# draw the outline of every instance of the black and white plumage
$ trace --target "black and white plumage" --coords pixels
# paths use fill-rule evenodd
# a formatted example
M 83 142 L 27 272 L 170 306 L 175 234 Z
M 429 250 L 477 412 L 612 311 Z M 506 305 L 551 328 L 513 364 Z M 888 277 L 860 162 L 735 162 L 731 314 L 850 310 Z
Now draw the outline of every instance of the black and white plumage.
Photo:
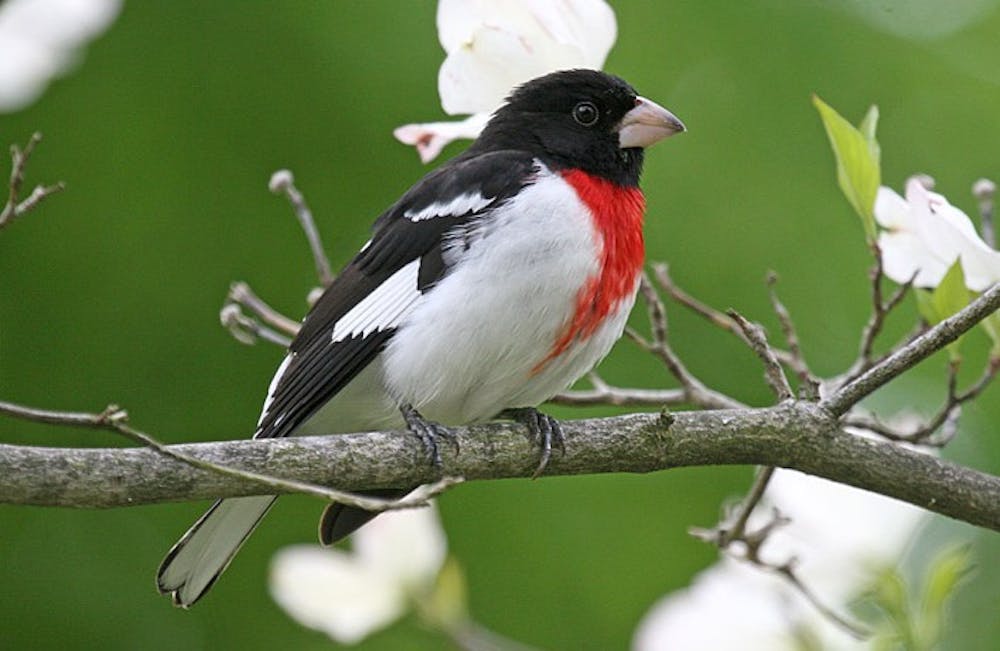
M 550 74 L 518 88 L 468 151 L 424 177 L 376 220 L 371 238 L 335 279 L 307 316 L 271 384 L 255 438 L 403 427 L 402 407 L 445 426 L 491 419 L 507 409 L 533 408 L 569 385 L 600 361 L 620 335 L 634 299 L 641 262 L 641 193 L 637 190 L 643 147 L 684 128 L 668 111 L 640 97 L 622 80 L 596 71 L 577 70 Z M 220 500 L 177 542 L 160 567 L 157 586 L 180 606 L 190 606 L 208 590 L 273 503 L 273 495 Z M 321 521 L 321 538 L 328 544 L 348 534 L 373 516 L 334 504 Z M 407 490 L 380 492 L 391 497 Z

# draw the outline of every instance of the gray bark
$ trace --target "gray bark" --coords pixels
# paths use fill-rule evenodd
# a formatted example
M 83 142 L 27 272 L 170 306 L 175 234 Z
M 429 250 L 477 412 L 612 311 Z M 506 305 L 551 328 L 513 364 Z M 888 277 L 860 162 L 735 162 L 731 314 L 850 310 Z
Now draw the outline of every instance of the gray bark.
M 565 422 L 565 454 L 555 453 L 545 475 L 564 475 L 618 472 L 646 473 L 676 467 L 745 464 L 790 468 L 896 498 L 959 520 L 1000 531 L 1000 478 L 889 443 L 867 439 L 842 431 L 835 415 L 812 403 L 795 402 L 764 409 L 725 410 L 668 414 L 639 414 Z M 271 440 L 245 440 L 172 446 L 179 451 L 218 463 L 259 473 L 351 490 L 410 486 L 453 475 L 475 480 L 529 477 L 535 468 L 539 454 L 519 424 L 492 423 L 456 429 L 460 452 L 442 444 L 443 467 L 432 468 L 418 439 L 400 431 Z M 274 492 L 253 482 L 200 470 L 146 448 L 49 448 L 0 445 L 0 502 L 14 504 L 103 508 Z

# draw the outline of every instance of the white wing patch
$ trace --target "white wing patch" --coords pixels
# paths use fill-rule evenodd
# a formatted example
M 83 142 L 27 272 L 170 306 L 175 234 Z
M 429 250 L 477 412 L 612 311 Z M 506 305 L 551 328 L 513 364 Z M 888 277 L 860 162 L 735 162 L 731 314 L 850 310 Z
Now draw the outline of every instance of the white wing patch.
M 438 217 L 459 216 L 479 211 L 493 202 L 495 198 L 487 198 L 478 193 L 463 193 L 447 202 L 435 202 L 418 211 L 408 210 L 404 212 L 404 216 L 411 221 L 418 222 Z
M 273 401 L 275 392 L 280 381 L 292 360 L 294 356 L 291 352 L 284 359 L 276 371 L 269 385 L 260 417 L 258 421 L 257 426 L 259 427 L 264 418 L 267 413 L 270 406 Z
M 342 317 L 335 325 L 332 336 L 332 342 L 338 342 L 353 336 L 367 336 L 377 330 L 384 330 L 398 326 L 422 294 L 418 289 L 418 276 L 420 260 L 416 259 L 409 263 L 390 277 Z

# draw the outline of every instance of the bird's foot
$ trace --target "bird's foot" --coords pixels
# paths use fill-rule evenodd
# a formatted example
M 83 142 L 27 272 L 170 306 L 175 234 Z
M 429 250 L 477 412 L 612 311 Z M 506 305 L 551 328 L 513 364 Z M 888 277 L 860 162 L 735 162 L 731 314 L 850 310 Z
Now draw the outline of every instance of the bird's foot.
M 438 445 L 438 439 L 444 439 L 454 447 L 456 454 L 459 450 L 458 440 L 452 432 L 440 424 L 426 420 L 412 405 L 406 404 L 399 408 L 408 428 L 421 442 L 425 450 L 428 459 L 437 469 L 443 465 Z
M 515 408 L 502 411 L 500 416 L 522 423 L 528 428 L 531 439 L 540 449 L 540 461 L 531 478 L 536 479 L 543 473 L 551 457 L 553 446 L 557 447 L 561 452 L 565 453 L 565 439 L 560 423 L 554 418 L 543 413 L 534 408 Z

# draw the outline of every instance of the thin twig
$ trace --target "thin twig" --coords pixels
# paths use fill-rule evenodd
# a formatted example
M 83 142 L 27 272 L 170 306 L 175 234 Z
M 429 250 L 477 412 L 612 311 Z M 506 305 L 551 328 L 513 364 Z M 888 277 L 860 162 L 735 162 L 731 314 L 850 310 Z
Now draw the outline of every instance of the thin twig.
M 16 144 L 10 147 L 12 165 L 8 189 L 8 198 L 0 212 L 0 230 L 20 217 L 34 209 L 49 196 L 65 189 L 65 185 L 62 181 L 50 186 L 37 185 L 26 199 L 20 200 L 20 193 L 24 180 L 25 169 L 35 148 L 42 138 L 41 133 L 35 132 L 29 139 L 22 151 Z
M 600 405 L 623 406 L 675 406 L 690 404 L 686 393 L 680 389 L 656 389 L 628 388 L 613 386 L 585 390 L 570 390 L 564 391 L 551 398 L 548 403 L 571 406 L 595 406 Z
M 905 334 L 893 345 L 887 350 L 876 357 L 868 364 L 868 368 L 882 364 L 890 357 L 911 344 L 918 338 L 929 330 L 930 326 L 926 322 L 919 320 L 910 331 Z M 833 378 L 828 379 L 824 383 L 831 393 L 857 378 L 864 371 L 860 357 L 849 370 Z
M 742 502 L 734 520 L 731 525 L 727 524 L 720 528 L 719 543 L 720 547 L 726 547 L 735 540 L 743 540 L 746 536 L 746 527 L 750 517 L 762 498 L 775 471 L 775 467 L 761 467 L 750 490 Z
M 257 296 L 246 282 L 234 282 L 231 286 L 225 302 L 220 311 L 220 321 L 233 337 L 242 343 L 249 345 L 256 344 L 259 339 L 287 348 L 300 328 L 300 324 L 279 312 Z M 244 308 L 251 312 L 250 316 L 242 312 Z
M 248 345 L 254 345 L 260 340 L 275 344 L 283 348 L 288 348 L 291 343 L 291 338 L 263 324 L 258 320 L 243 313 L 240 305 L 233 303 L 226 303 L 220 311 L 219 318 L 221 323 L 238 342 Z
M 28 407 L 0 400 L 0 413 L 35 422 L 105 430 L 115 432 L 135 442 L 153 449 L 163 455 L 199 469 L 239 479 L 247 480 L 276 491 L 300 493 L 374 512 L 413 508 L 426 506 L 428 500 L 463 480 L 457 477 L 445 477 L 433 484 L 422 486 L 405 497 L 397 500 L 387 500 L 350 493 L 296 480 L 289 480 L 218 464 L 183 453 L 163 444 L 153 437 L 128 425 L 128 412 L 113 403 L 98 413 L 66 412 Z
M 680 288 L 672 279 L 669 274 L 669 267 L 664 263 L 654 263 L 652 266 L 654 278 L 670 299 L 688 309 L 697 315 L 705 319 L 713 325 L 737 337 L 745 344 L 750 345 L 744 333 L 733 319 L 724 313 L 701 302 Z M 795 369 L 796 361 L 791 352 L 773 348 L 775 355 L 781 363 Z
M 731 526 L 720 525 L 712 529 L 690 528 L 689 533 L 695 537 L 715 545 L 728 557 L 780 576 L 824 617 L 857 639 L 862 640 L 871 636 L 871 632 L 859 624 L 841 615 L 822 601 L 801 579 L 795 571 L 797 559 L 793 557 L 782 563 L 773 563 L 762 558 L 760 551 L 775 531 L 792 522 L 775 507 L 769 521 L 753 531 L 747 531 L 747 524 L 750 514 L 763 495 L 774 469 L 766 468 L 757 478 L 748 499 L 740 509 L 735 521 Z
M 834 415 L 842 415 L 866 396 L 956 339 L 1000 308 L 1000 283 L 996 283 L 959 312 L 934 326 L 907 346 L 893 354 L 838 390 L 832 395 L 819 404 Z
M 327 288 L 332 282 L 334 277 L 311 212 L 302 194 L 294 184 L 294 178 L 290 170 L 279 170 L 274 173 L 270 180 L 269 187 L 272 193 L 285 195 L 292 206 L 307 238 L 314 260 L 318 277 L 322 286 Z
M 794 570 L 795 558 L 781 565 L 775 566 L 764 563 L 758 566 L 775 572 L 786 579 L 815 608 L 826 618 L 834 623 L 858 640 L 864 640 L 872 637 L 872 632 L 864 626 L 850 620 L 825 604 L 801 579 Z
M 275 309 L 258 296 L 246 282 L 234 282 L 231 286 L 227 296 L 229 300 L 242 306 L 249 310 L 258 318 L 269 326 L 290 337 L 296 336 L 300 328 L 300 323 L 286 316 Z
M 990 247 L 996 249 L 997 244 L 996 239 L 996 234 L 994 222 L 994 204 L 996 189 L 996 185 L 993 181 L 983 178 L 975 182 L 972 189 L 972 193 L 979 203 L 979 208 L 981 220 L 980 227 L 982 238 Z
M 871 310 L 869 318 L 862 330 L 857 359 L 848 371 L 844 373 L 842 383 L 846 383 L 854 380 L 877 363 L 873 358 L 875 341 L 883 329 L 887 318 L 903 301 L 910 291 L 917 276 L 916 271 L 908 281 L 900 285 L 885 301 L 883 290 L 883 283 L 885 279 L 882 253 L 878 244 L 873 242 L 871 248 L 875 263 L 869 272 L 871 287 Z M 896 345 L 888 354 L 897 351 L 901 346 Z
M 113 422 L 127 419 L 127 412 L 114 404 L 108 405 L 101 413 L 75 412 L 38 409 L 0 400 L 0 413 L 25 420 L 41 423 L 99 429 L 108 429 Z
M 669 274 L 669 266 L 664 263 L 653 263 L 652 267 L 655 278 L 661 287 L 673 301 L 687 308 L 696 314 L 704 318 L 716 326 L 739 336 L 741 334 L 731 319 L 722 313 L 699 301 L 675 284 Z
M 632 328 L 625 328 L 625 335 L 641 348 L 659 358 L 680 384 L 685 396 L 685 402 L 704 408 L 712 409 L 737 408 L 745 406 L 736 400 L 709 388 L 690 372 L 670 345 L 667 336 L 668 330 L 665 307 L 663 303 L 648 277 L 644 274 L 640 283 L 640 292 L 646 302 L 653 341 L 648 340 Z
M 727 313 L 741 329 L 751 348 L 761 361 L 765 370 L 765 379 L 779 401 L 794 399 L 794 393 L 781 366 L 768 342 L 762 327 L 757 324 L 750 322 L 734 310 L 729 310 Z
M 606 382 L 595 369 L 587 374 L 588 379 L 592 386 L 591 390 L 566 390 L 550 399 L 549 403 L 576 406 L 599 405 L 624 406 L 673 406 L 686 404 L 686 397 L 683 390 L 673 389 L 660 390 L 654 389 L 628 388 L 613 386 Z
M 788 347 L 791 360 L 790 366 L 797 375 L 803 387 L 809 388 L 804 392 L 809 400 L 818 398 L 819 382 L 810 370 L 800 345 L 800 339 L 790 313 L 778 296 L 776 287 L 778 280 L 778 275 L 772 271 L 767 276 L 766 280 L 772 307 L 777 317 Z
M 978 397 L 991 383 L 1000 371 L 1000 359 L 992 358 L 987 363 L 979 378 L 964 391 L 958 392 L 957 387 L 958 365 L 954 363 L 948 364 L 947 397 L 945 403 L 930 419 L 908 431 L 883 423 L 873 414 L 861 414 L 851 413 L 844 417 L 843 421 L 845 425 L 856 427 L 870 431 L 882 437 L 892 441 L 938 447 L 942 447 L 950 443 L 956 433 L 962 405 Z M 934 436 L 940 431 L 940 435 Z

